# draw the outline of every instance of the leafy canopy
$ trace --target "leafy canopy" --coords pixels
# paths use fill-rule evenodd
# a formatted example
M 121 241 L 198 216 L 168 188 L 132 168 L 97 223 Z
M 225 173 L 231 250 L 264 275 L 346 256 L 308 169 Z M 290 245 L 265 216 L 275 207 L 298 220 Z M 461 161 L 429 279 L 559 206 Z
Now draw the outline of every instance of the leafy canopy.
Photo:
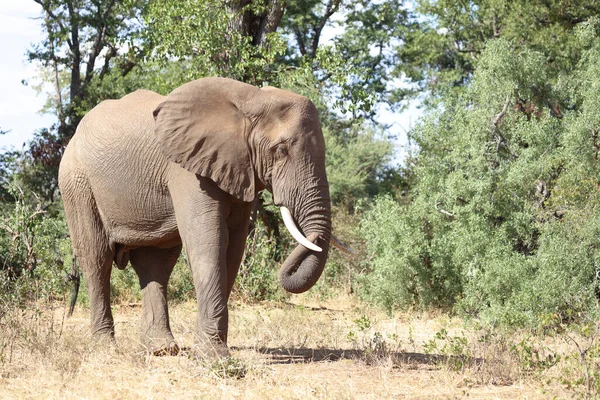
M 534 50 L 543 55 L 549 82 L 555 83 L 558 75 L 566 71 L 573 71 L 581 56 L 582 49 L 573 33 L 574 26 L 600 14 L 600 3 L 590 0 L 558 1 L 532 0 L 474 0 L 466 1 L 444 0 L 416 0 L 414 11 L 402 43 L 395 47 L 398 61 L 393 74 L 411 84 L 395 91 L 394 101 L 400 101 L 417 93 L 427 93 L 433 95 L 422 98 L 429 104 L 435 104 L 435 100 L 446 91 L 462 87 L 470 82 L 479 58 L 485 49 L 487 40 L 502 38 L 511 42 L 515 52 Z

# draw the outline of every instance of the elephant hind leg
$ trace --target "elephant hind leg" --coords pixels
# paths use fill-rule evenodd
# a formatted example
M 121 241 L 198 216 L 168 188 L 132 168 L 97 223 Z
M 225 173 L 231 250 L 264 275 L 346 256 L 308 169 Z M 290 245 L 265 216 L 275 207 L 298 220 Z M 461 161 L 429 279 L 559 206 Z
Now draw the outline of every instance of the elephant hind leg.
M 110 279 L 113 257 L 114 255 L 109 243 L 109 239 L 99 214 L 91 189 L 83 176 L 71 175 L 66 176 L 62 175 L 60 183 L 67 221 L 71 238 L 74 253 L 83 271 L 90 301 L 91 323 L 91 331 L 94 336 L 103 336 L 114 337 L 114 323 L 110 305 Z
M 179 350 L 170 328 L 167 299 L 167 287 L 169 278 L 183 247 L 180 244 L 172 248 L 164 249 L 153 247 L 143 247 L 130 250 L 130 261 L 139 278 L 142 295 L 142 341 L 148 350 L 156 355 L 170 354 L 175 355 Z

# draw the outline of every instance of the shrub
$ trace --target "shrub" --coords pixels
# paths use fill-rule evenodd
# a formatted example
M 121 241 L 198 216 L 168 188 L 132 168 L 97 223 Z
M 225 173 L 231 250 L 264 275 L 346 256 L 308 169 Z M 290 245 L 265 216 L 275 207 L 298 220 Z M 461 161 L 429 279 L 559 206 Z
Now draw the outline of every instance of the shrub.
M 430 113 L 410 134 L 420 150 L 413 156 L 412 173 L 415 177 L 410 204 L 402 207 L 389 197 L 380 197 L 363 216 L 361 227 L 371 262 L 371 271 L 364 279 L 363 296 L 388 308 L 412 305 L 449 305 L 466 314 L 512 325 L 543 325 L 571 319 L 581 312 L 594 312 L 599 291 L 600 267 L 600 142 L 600 73 L 600 37 L 580 43 L 585 49 L 577 71 L 562 76 L 555 88 L 549 85 L 545 54 L 527 49 L 515 54 L 512 44 L 504 40 L 490 41 L 480 58 L 471 84 L 463 94 L 444 98 L 439 109 Z M 594 27 L 585 24 L 581 29 L 594 31 Z
M 65 282 L 66 271 L 70 271 L 71 254 L 64 215 L 60 209 L 53 215 L 43 209 L 36 197 L 30 202 L 19 187 L 13 184 L 9 188 L 15 202 L 4 204 L 0 212 L 0 301 L 5 304 L 23 305 L 25 301 L 46 297 L 63 297 L 67 290 Z
M 280 255 L 282 250 L 277 247 L 275 239 L 267 231 L 260 219 L 256 221 L 254 230 L 249 236 L 247 241 L 245 255 L 239 271 L 233 295 L 248 301 L 276 300 L 281 299 L 285 296 L 284 290 L 280 288 L 278 281 L 278 271 Z M 286 247 L 287 243 L 283 242 L 280 247 Z
M 365 299 L 389 310 L 395 308 L 415 305 L 424 306 L 434 305 L 439 306 L 449 305 L 461 291 L 460 281 L 448 259 L 453 248 L 444 247 L 445 236 L 433 235 L 432 228 L 423 217 L 419 215 L 418 211 L 399 204 L 389 196 L 384 196 L 377 199 L 371 208 L 364 213 L 360 230 L 367 243 L 367 254 L 370 270 L 362 279 L 361 294 Z
M 195 300 L 195 291 L 191 272 L 188 263 L 185 251 L 182 251 L 182 253 L 176 264 L 169 280 L 168 293 L 169 302 L 173 300 L 182 302 L 190 300 Z

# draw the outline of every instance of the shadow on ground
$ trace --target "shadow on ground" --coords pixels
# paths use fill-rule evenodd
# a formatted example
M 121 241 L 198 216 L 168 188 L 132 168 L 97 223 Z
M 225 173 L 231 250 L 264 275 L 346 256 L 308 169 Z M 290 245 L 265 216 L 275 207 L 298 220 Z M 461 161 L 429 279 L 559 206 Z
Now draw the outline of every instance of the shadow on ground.
M 409 352 L 386 352 L 383 354 L 377 354 L 360 350 L 338 349 L 284 348 L 286 347 L 274 348 L 251 348 L 233 347 L 232 350 L 253 350 L 271 357 L 270 364 L 286 364 L 301 363 L 324 362 L 332 362 L 344 360 L 355 360 L 372 361 L 376 359 L 391 359 L 395 365 L 420 365 L 435 366 L 447 363 L 462 363 L 474 366 L 481 365 L 484 359 L 478 358 L 473 358 L 419 353 Z

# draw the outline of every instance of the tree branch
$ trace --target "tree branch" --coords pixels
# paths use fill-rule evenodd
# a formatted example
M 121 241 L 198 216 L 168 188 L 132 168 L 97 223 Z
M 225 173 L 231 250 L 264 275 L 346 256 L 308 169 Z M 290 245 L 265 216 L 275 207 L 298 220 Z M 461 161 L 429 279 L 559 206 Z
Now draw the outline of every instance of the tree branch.
M 54 12 L 50 9 L 49 4 L 47 4 L 41 0 L 34 0 L 34 2 L 38 3 L 42 8 L 43 10 L 47 15 L 49 17 L 57 23 L 61 29 L 61 30 L 65 30 L 64 26 L 60 19 Z
M 118 50 L 114 46 L 110 46 L 110 50 L 107 53 L 104 58 L 104 64 L 99 74 L 99 79 L 102 80 L 110 68 L 110 60 L 118 54 Z
M 301 32 L 300 31 L 299 27 L 295 26 L 293 28 L 294 34 L 298 43 L 298 45 L 301 55 L 306 55 L 306 48 L 305 44 L 304 39 Z
M 94 73 L 94 68 L 96 59 L 100 53 L 104 45 L 103 41 L 106 30 L 106 26 L 104 25 L 98 28 L 98 32 L 93 44 L 88 59 L 84 81 L 87 85 L 91 80 Z
M 492 118 L 491 123 L 492 132 L 495 138 L 496 142 L 496 152 L 499 152 L 500 147 L 504 147 L 508 151 L 511 156 L 516 157 L 510 148 L 508 142 L 505 137 L 501 134 L 498 126 L 507 113 L 511 98 L 511 94 L 507 95 L 505 103 L 501 112 L 496 115 Z
M 145 56 L 145 52 L 143 49 L 138 51 L 137 54 L 134 55 L 130 52 L 135 50 L 135 48 L 132 49 L 130 49 L 129 59 L 127 61 L 123 61 L 120 66 L 121 70 L 121 76 L 125 76 L 138 64 L 136 60 L 137 59 L 141 59 Z
M 50 51 L 50 57 L 54 74 L 54 83 L 56 94 L 56 104 L 60 125 L 64 124 L 65 118 L 63 106 L 63 102 L 60 83 L 58 65 L 56 57 L 56 52 L 54 44 L 54 40 L 53 36 L 52 27 L 49 20 L 49 16 L 47 12 L 45 20 L 46 28 L 48 32 L 48 40 Z
M 434 203 L 434 206 L 437 211 L 453 219 L 455 216 L 454 214 L 447 211 L 441 208 L 439 208 L 439 203 L 435 202 L 437 203 Z
M 342 0 L 329 0 L 326 8 L 326 12 L 319 22 L 318 25 L 313 28 L 314 34 L 312 42 L 311 51 L 311 55 L 315 56 L 317 51 L 320 39 L 321 34 L 324 27 L 328 21 L 331 16 L 338 10 Z
M 285 8 L 285 3 L 279 0 L 271 0 L 269 8 L 265 16 L 261 17 L 260 25 L 257 34 L 256 41 L 257 45 L 263 47 L 266 45 L 267 35 L 270 33 L 275 32 L 279 25 L 283 16 Z
M 507 113 L 508 108 L 509 104 L 510 106 L 511 94 L 507 95 L 505 103 L 501 112 L 494 117 L 491 122 L 492 124 L 493 129 L 498 129 L 498 125 L 499 123 Z
M 106 21 L 107 17 L 115 3 L 114 0 L 107 5 L 106 11 L 100 13 L 100 5 L 96 4 L 97 8 L 98 18 L 101 22 L 97 29 L 97 34 L 93 44 L 91 52 L 90 52 L 86 68 L 85 83 L 88 84 L 91 80 L 94 74 L 94 68 L 96 59 L 99 55 L 102 50 L 105 46 L 104 40 L 106 35 L 106 28 L 107 30 Z
M 73 6 L 73 0 L 66 1 L 69 14 L 70 30 L 72 44 L 71 49 L 73 56 L 73 62 L 71 74 L 70 101 L 72 102 L 81 94 L 81 53 L 79 39 L 79 26 L 78 15 Z

